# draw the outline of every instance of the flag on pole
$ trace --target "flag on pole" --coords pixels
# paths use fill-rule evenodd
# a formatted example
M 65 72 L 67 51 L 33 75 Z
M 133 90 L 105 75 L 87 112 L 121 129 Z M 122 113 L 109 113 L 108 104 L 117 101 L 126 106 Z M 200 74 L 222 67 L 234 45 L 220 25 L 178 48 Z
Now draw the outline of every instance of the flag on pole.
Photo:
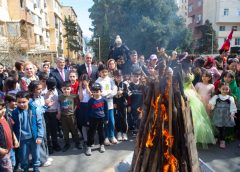
M 222 52 L 226 52 L 229 51 L 230 47 L 230 41 L 231 41 L 234 30 L 232 28 L 232 30 L 228 36 L 228 37 L 223 44 L 221 48 L 220 50 L 219 48 L 220 55 Z

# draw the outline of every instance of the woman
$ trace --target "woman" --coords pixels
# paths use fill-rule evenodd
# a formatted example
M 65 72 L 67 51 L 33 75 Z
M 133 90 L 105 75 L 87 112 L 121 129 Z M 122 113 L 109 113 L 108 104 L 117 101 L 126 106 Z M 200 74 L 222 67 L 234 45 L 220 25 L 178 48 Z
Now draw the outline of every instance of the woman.
M 27 62 L 25 63 L 24 64 L 24 76 L 21 78 L 20 82 L 20 86 L 21 90 L 26 91 L 28 90 L 28 85 L 29 85 L 31 81 L 38 80 L 39 80 L 37 75 L 36 74 L 35 68 L 33 64 L 31 62 Z
M 107 66 L 109 74 L 109 75 L 112 79 L 113 75 L 113 72 L 117 70 L 117 64 L 115 60 L 113 59 L 109 59 L 107 62 Z

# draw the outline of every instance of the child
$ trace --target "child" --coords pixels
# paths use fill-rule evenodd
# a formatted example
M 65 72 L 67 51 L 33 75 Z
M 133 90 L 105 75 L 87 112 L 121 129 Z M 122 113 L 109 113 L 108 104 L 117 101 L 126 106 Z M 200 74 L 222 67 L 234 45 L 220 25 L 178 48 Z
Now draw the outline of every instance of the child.
M 224 83 L 221 83 L 220 82 L 218 90 L 219 89 L 220 94 L 213 96 L 209 101 L 209 106 L 212 110 L 213 108 L 213 124 L 218 128 L 219 132 L 220 148 L 224 148 L 223 149 L 226 147 L 225 142 L 225 131 L 227 127 L 233 127 L 235 124 L 234 120 L 237 109 L 234 100 L 235 99 L 231 96 L 229 96 L 230 89 L 228 84 Z
M 107 124 L 108 122 L 108 105 L 107 101 L 103 98 L 102 99 L 101 93 L 102 95 L 101 89 L 102 89 L 100 84 L 98 83 L 94 83 L 91 88 L 91 91 L 93 95 L 93 98 L 90 99 L 88 103 L 88 112 L 89 116 L 88 121 L 89 126 L 88 137 L 86 153 L 87 156 L 91 156 L 92 152 L 91 151 L 91 145 L 93 145 L 96 131 L 97 129 L 99 137 L 100 151 L 101 153 L 105 152 L 104 143 L 104 124 Z
M 62 86 L 62 90 L 63 94 L 59 96 L 59 100 L 58 98 L 59 104 L 59 112 L 57 116 L 57 117 L 60 121 L 61 118 L 63 132 L 64 136 L 65 144 L 62 150 L 64 152 L 65 152 L 70 148 L 69 135 L 70 130 L 72 134 L 75 142 L 75 147 L 78 149 L 82 149 L 80 142 L 79 136 L 76 123 L 76 119 L 74 114 L 76 107 L 74 99 L 78 96 L 71 94 L 71 84 L 69 81 L 65 81 Z
M 69 80 L 71 83 L 71 89 L 72 89 L 71 93 L 75 95 L 78 93 L 79 82 L 78 81 L 78 76 L 77 72 L 73 71 L 70 71 L 69 76 Z
M 201 99 L 205 106 L 206 110 L 208 114 L 209 116 L 210 114 L 210 110 L 209 112 L 208 106 L 207 106 L 210 99 L 214 93 L 214 90 L 215 88 L 213 84 L 211 84 L 212 76 L 212 74 L 206 71 L 204 71 L 202 75 L 202 82 L 198 82 L 195 86 L 196 91 L 197 91 L 201 98 Z
M 113 99 L 114 107 L 114 114 L 116 123 L 115 124 L 116 129 L 117 133 L 117 140 L 120 141 L 126 141 L 128 140 L 127 133 L 128 126 L 127 121 L 127 106 L 128 90 L 127 85 L 123 82 L 123 78 L 122 73 L 120 70 L 117 70 L 113 72 L 113 74 L 116 86 L 117 86 L 117 95 L 115 95 Z
M 96 83 L 98 83 L 101 85 L 102 89 L 102 96 L 107 99 L 108 105 L 109 122 L 105 129 L 106 135 L 105 141 L 105 145 L 110 145 L 110 142 L 114 144 L 117 144 L 118 142 L 114 135 L 114 128 L 115 124 L 114 117 L 113 102 L 113 98 L 117 93 L 117 88 L 114 82 L 108 75 L 108 70 L 106 66 L 104 65 L 100 65 L 98 69 L 100 76 L 96 81 Z
M 42 122 L 44 130 L 44 136 L 42 142 L 40 146 L 40 159 L 41 163 L 44 167 L 49 166 L 51 165 L 52 159 L 53 158 L 49 158 L 49 153 L 47 143 L 46 122 L 45 124 L 44 114 L 47 108 L 52 105 L 52 102 L 48 100 L 44 100 L 44 98 L 45 97 L 41 96 L 42 90 L 42 86 L 40 82 L 41 81 L 31 81 L 31 82 L 28 87 L 29 93 L 30 91 L 31 97 L 32 98 L 30 101 L 32 105 L 41 109 L 43 113 L 42 114 Z
M 6 94 L 11 94 L 9 93 L 17 94 L 18 91 L 21 91 L 17 89 L 17 79 L 16 81 L 13 77 L 9 77 L 5 80 L 4 85 L 4 90 Z
M 49 154 L 52 154 L 54 149 L 54 151 L 60 151 L 61 149 L 61 147 L 59 146 L 57 138 L 58 122 L 56 116 L 57 118 L 58 108 L 58 92 L 56 88 L 57 83 L 56 82 L 55 78 L 51 77 L 47 79 L 46 83 L 48 91 L 47 92 L 44 97 L 44 99 L 49 99 L 54 104 L 47 109 L 45 114 L 44 115 L 46 124 L 47 132 L 47 136 L 48 144 Z
M 39 166 L 41 165 L 39 148 L 42 141 L 44 135 L 44 131 L 42 123 L 42 111 L 38 108 L 30 104 L 29 101 L 30 96 L 28 92 L 23 91 L 19 91 L 16 96 L 17 100 L 17 107 L 12 113 L 12 118 L 14 122 L 14 131 L 18 140 L 19 140 L 20 144 L 19 153 L 21 166 L 24 171 L 28 171 L 29 169 L 29 154 L 31 150 L 32 157 L 32 161 L 33 171 L 35 172 L 39 172 Z
M 43 72 L 39 72 L 39 75 L 38 75 L 40 83 L 41 83 L 42 87 L 42 91 L 41 96 L 45 96 L 48 91 L 46 82 L 48 78 L 48 74 Z
M 82 131 L 82 132 L 84 143 L 85 146 L 87 142 L 87 128 L 88 130 L 87 119 L 89 114 L 88 113 L 88 102 L 91 97 L 92 94 L 90 88 L 89 89 L 90 80 L 89 76 L 86 74 L 82 74 L 80 78 L 79 91 L 80 106 L 79 107 L 77 110 L 77 122 L 79 130 Z
M 12 172 L 15 164 L 15 161 L 12 161 L 11 155 L 13 148 L 17 148 L 19 145 L 14 133 L 13 134 L 12 127 L 12 122 L 8 115 L 5 113 L 5 109 L 4 108 L 5 104 L 3 100 L 1 98 L 0 101 L 0 171 Z
M 130 94 L 128 98 L 128 111 L 130 114 L 129 125 L 131 130 L 133 130 L 133 134 L 135 135 L 136 134 L 136 130 L 138 130 L 140 123 L 140 116 L 139 109 L 141 109 L 143 104 L 143 87 L 140 83 L 141 71 L 137 71 L 139 70 L 132 72 L 132 82 L 130 82 L 129 88 Z

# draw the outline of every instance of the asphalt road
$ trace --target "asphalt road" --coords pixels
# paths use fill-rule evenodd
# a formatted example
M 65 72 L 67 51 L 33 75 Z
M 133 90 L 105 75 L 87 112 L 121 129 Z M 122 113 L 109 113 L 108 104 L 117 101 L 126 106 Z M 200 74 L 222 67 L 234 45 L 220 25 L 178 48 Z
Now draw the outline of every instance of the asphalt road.
M 86 156 L 83 150 L 77 150 L 73 148 L 64 153 L 60 152 L 59 153 L 55 153 L 51 156 L 54 160 L 52 165 L 48 167 L 41 167 L 41 172 L 114 172 L 114 166 L 126 158 L 133 151 L 134 145 L 134 141 L 133 139 L 126 142 L 119 143 L 119 144 L 106 147 L 106 153 L 99 153 L 97 144 L 96 146 L 95 144 L 92 156 Z M 240 172 L 240 148 L 238 147 L 239 141 L 238 141 L 227 144 L 227 148 L 225 150 L 221 149 L 216 145 L 211 146 L 207 149 L 198 148 L 199 157 L 209 166 L 216 172 Z M 124 170 L 120 172 L 125 172 Z

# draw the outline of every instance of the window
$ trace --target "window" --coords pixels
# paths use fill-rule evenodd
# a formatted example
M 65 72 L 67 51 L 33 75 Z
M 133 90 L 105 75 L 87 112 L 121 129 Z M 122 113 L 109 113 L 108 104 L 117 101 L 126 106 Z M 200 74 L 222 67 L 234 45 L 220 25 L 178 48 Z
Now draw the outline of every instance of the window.
M 39 16 L 38 19 L 38 26 L 42 27 L 42 20 Z
M 196 23 L 200 24 L 198 23 L 200 23 L 202 19 L 202 15 L 200 14 L 198 15 L 197 15 L 196 19 Z
M 188 12 L 192 12 L 192 5 L 191 3 L 188 7 Z
M 238 26 L 237 28 L 237 26 L 232 26 L 232 30 L 237 31 Z
M 229 14 L 229 9 L 224 9 L 224 16 L 228 16 Z
M 199 7 L 202 6 L 202 0 L 198 0 L 198 5 Z
M 240 38 L 235 38 L 235 45 L 240 45 Z
M 20 0 L 20 7 L 23 8 L 24 6 L 24 0 Z
M 219 31 L 225 31 L 225 26 L 220 26 L 219 29 Z
M 0 24 L 0 36 L 4 36 L 4 26 Z

